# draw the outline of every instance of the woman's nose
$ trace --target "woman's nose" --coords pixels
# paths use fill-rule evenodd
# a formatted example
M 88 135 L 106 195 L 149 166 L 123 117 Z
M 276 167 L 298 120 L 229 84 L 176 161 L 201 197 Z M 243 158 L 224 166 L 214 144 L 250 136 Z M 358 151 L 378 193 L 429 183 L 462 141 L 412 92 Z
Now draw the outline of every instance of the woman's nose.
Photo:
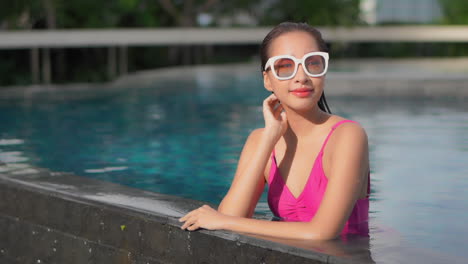
M 308 81 L 309 80 L 308 76 L 305 72 L 301 63 L 300 65 L 299 63 L 298 68 L 298 69 L 294 78 L 296 82 L 300 82 L 303 83 Z

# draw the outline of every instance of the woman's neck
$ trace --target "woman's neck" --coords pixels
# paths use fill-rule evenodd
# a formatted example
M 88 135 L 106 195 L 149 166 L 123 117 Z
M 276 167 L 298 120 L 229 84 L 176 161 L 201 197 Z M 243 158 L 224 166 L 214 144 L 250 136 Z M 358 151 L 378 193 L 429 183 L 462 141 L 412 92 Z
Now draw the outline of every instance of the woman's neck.
M 318 125 L 322 124 L 330 118 L 330 114 L 321 111 L 317 105 L 315 108 L 308 111 L 304 113 L 300 113 L 290 109 L 288 109 L 287 114 L 288 124 L 288 128 L 286 131 L 284 136 L 287 138 L 304 138 L 312 132 Z

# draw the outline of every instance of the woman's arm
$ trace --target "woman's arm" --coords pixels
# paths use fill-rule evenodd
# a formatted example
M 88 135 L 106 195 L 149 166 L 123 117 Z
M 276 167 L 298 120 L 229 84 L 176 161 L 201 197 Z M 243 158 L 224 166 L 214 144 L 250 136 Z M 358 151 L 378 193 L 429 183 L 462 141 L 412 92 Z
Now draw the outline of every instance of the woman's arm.
M 247 139 L 240 157 L 237 170 L 230 188 L 228 192 L 218 207 L 218 211 L 224 214 L 233 216 L 250 217 L 252 216 L 256 205 L 263 191 L 265 182 L 264 171 L 273 148 L 286 129 L 287 123 L 285 113 L 281 114 L 283 109 L 275 95 L 271 95 L 263 101 L 263 113 L 265 121 L 265 128 L 254 130 Z
M 367 161 L 367 137 L 364 130 L 357 124 L 346 124 L 339 128 L 339 132 L 334 143 L 335 147 L 331 161 L 331 168 L 327 188 L 320 206 L 314 218 L 309 222 L 275 222 L 222 214 L 207 206 L 200 207 L 180 219 L 184 223 L 181 229 L 195 230 L 199 228 L 214 229 L 224 229 L 242 233 L 246 233 L 290 239 L 300 239 L 325 240 L 334 238 L 340 234 L 359 196 L 362 186 L 366 179 L 368 166 Z
M 264 174 L 264 170 L 271 152 L 274 146 L 273 139 L 264 134 L 264 129 L 256 129 L 251 133 L 246 142 L 240 157 L 237 170 L 230 188 L 228 192 L 218 207 L 218 211 L 224 214 L 233 216 L 250 217 L 252 216 L 256 205 L 260 196 L 263 191 L 265 182 Z

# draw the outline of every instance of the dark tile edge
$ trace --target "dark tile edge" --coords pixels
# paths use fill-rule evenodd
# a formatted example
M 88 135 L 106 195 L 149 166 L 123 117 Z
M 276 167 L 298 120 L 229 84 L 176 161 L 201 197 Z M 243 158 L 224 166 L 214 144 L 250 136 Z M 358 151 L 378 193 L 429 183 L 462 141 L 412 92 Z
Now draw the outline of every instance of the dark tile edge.
M 149 192 L 65 173 L 58 173 L 36 168 L 20 168 L 0 173 L 0 220 L 5 226 L 0 238 L 0 258 L 29 262 L 36 259 L 46 259 L 41 263 L 60 263 L 65 260 L 69 263 L 84 263 L 82 258 L 76 256 L 88 256 L 85 263 L 284 263 L 356 263 L 355 259 L 345 259 L 283 244 L 224 231 L 210 231 L 206 230 L 191 232 L 180 230 L 177 217 L 202 204 L 201 202 L 168 195 Z M 64 241 L 59 253 L 53 255 L 53 241 Z M 138 207 L 138 203 L 157 203 L 157 207 Z M 121 203 L 124 198 L 137 199 L 136 204 Z M 83 255 L 78 253 L 91 249 L 92 253 Z M 115 195 L 124 195 L 114 203 Z

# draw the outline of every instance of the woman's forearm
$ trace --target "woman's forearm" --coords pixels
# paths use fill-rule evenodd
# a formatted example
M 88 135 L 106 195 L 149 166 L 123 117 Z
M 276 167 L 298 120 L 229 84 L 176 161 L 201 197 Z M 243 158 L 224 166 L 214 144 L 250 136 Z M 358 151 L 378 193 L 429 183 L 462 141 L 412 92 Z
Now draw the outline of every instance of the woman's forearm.
M 223 229 L 241 233 L 253 234 L 257 235 L 273 237 L 285 239 L 321 240 L 327 240 L 332 239 L 337 236 L 334 234 L 327 234 L 320 232 L 319 228 L 315 226 L 313 222 L 290 222 L 270 221 L 255 219 L 232 216 L 226 216 L 226 220 L 223 225 Z
M 220 204 L 218 208 L 218 211 L 224 214 L 242 216 L 248 216 L 252 208 L 249 208 L 241 212 L 237 210 L 240 204 L 250 205 L 255 198 L 254 196 L 259 196 L 263 190 L 263 183 L 262 185 L 256 184 L 245 184 L 252 181 L 249 179 L 255 179 L 258 181 L 264 181 L 263 174 L 264 176 L 264 170 L 273 149 L 277 141 L 274 137 L 265 132 L 265 129 L 260 136 L 252 155 L 250 157 L 246 162 L 243 170 L 238 172 L 232 184 L 230 191 Z M 257 190 L 260 185 L 262 188 Z

